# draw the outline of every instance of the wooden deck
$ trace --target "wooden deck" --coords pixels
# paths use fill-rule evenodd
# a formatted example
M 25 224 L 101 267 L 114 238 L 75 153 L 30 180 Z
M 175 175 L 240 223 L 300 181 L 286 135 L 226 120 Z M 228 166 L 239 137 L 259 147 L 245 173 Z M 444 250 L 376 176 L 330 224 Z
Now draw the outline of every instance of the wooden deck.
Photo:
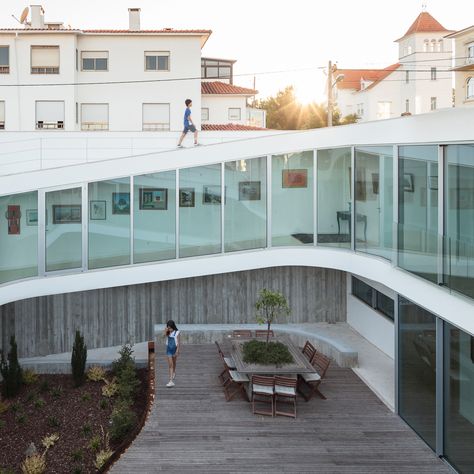
M 452 473 L 401 419 L 389 411 L 351 370 L 331 366 L 321 389 L 328 399 L 313 398 L 309 403 L 298 397 L 296 420 L 280 417 L 275 418 L 252 415 L 250 404 L 237 397 L 232 401 L 226 402 L 217 377 L 221 367 L 216 348 L 212 345 L 184 345 L 177 367 L 176 387 L 166 389 L 167 369 L 163 346 L 157 348 L 156 400 L 148 421 L 136 440 L 110 471 L 114 473 L 152 473 L 156 472 L 177 473 L 355 473 Z

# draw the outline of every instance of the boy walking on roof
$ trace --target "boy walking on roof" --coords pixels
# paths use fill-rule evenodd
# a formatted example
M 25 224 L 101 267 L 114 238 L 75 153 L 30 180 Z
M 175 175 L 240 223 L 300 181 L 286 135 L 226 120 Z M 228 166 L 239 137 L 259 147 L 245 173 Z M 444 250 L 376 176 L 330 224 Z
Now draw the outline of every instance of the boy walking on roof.
M 182 142 L 189 130 L 194 133 L 194 146 L 198 146 L 199 144 L 197 140 L 198 133 L 191 116 L 192 99 L 186 99 L 185 102 L 186 107 L 184 115 L 184 128 L 178 143 L 177 147 L 182 147 Z

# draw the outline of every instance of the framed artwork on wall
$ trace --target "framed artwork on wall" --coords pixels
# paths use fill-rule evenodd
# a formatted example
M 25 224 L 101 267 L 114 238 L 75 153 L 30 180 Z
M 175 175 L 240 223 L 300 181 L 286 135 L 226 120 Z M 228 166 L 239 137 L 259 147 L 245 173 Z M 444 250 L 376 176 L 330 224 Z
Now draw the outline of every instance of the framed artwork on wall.
M 7 210 L 5 216 L 8 222 L 8 235 L 16 235 L 20 234 L 20 225 L 21 211 L 19 205 L 8 205 Z
M 167 188 L 140 188 L 139 193 L 139 210 L 167 210 L 168 190 Z
M 112 214 L 126 215 L 130 213 L 130 192 L 112 192 Z
M 430 176 L 428 177 L 429 181 L 429 189 L 433 190 L 437 190 L 438 188 L 438 176 Z
M 261 181 L 240 181 L 239 184 L 239 201 L 244 201 L 261 200 Z
M 405 192 L 414 192 L 414 175 L 411 173 L 405 173 L 404 172 L 402 185 Z
M 282 188 L 307 188 L 307 175 L 308 169 L 289 169 L 287 170 L 282 170 Z
M 38 210 L 36 209 L 30 209 L 26 210 L 26 225 L 29 226 L 37 226 L 38 224 Z
M 62 204 L 52 205 L 53 219 L 53 224 L 81 223 L 82 211 L 80 204 L 72 205 L 67 204 L 67 205 Z
M 366 176 L 366 172 L 365 168 L 360 168 L 356 167 L 356 171 L 355 194 L 355 200 L 360 201 L 367 201 L 367 189 Z
M 203 188 L 203 204 L 220 204 L 221 202 L 221 186 L 219 185 L 204 185 Z
M 372 173 L 372 193 L 378 195 L 379 193 L 379 173 Z
M 195 189 L 193 188 L 180 188 L 179 193 L 179 206 L 182 207 L 195 207 Z
M 106 201 L 104 200 L 91 200 L 90 203 L 90 220 L 105 220 L 106 218 Z

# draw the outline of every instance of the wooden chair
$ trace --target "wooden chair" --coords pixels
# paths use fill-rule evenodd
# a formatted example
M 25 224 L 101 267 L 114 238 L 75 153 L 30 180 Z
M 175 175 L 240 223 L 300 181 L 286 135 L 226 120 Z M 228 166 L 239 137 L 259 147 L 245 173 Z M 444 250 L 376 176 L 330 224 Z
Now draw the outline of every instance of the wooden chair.
M 219 355 L 221 356 L 224 362 L 224 370 L 220 373 L 219 378 L 220 378 L 222 382 L 223 380 L 224 373 L 226 369 L 233 370 L 237 369 L 236 368 L 235 362 L 233 358 L 229 356 L 230 357 L 226 357 L 223 352 L 218 342 L 216 340 L 215 343 L 217 347 Z
M 306 401 L 310 400 L 315 394 L 323 399 L 327 399 L 319 390 L 319 386 L 324 378 L 330 363 L 330 359 L 321 353 L 316 351 L 312 361 L 312 366 L 316 369 L 317 373 L 304 373 L 299 375 L 297 388 Z
M 224 358 L 222 354 L 220 354 L 223 363 L 224 369 L 220 376 L 222 383 L 223 388 L 226 401 L 230 401 L 234 398 L 236 394 L 241 393 L 243 397 L 246 401 L 250 401 L 248 397 L 247 392 L 245 388 L 245 383 L 249 383 L 249 379 L 247 375 L 238 372 L 234 370 L 230 370 L 226 364 Z
M 255 333 L 256 338 L 266 338 L 267 336 L 268 333 L 270 338 L 274 336 L 274 334 L 273 330 L 256 330 Z
M 243 329 L 239 330 L 233 330 L 233 337 L 252 337 L 252 331 L 250 330 Z
M 275 415 L 280 415 L 285 416 L 292 417 L 296 418 L 296 394 L 297 380 L 296 378 L 292 378 L 280 376 L 275 376 L 274 394 L 275 402 Z M 279 402 L 291 406 L 291 411 L 279 409 Z
M 302 351 L 303 355 L 307 358 L 309 362 L 311 362 L 316 352 L 316 349 L 313 344 L 308 341 L 306 341 Z
M 274 416 L 274 377 L 256 375 L 252 375 L 252 410 L 253 414 L 258 414 L 265 415 Z M 262 403 L 270 405 L 270 410 L 260 409 L 256 409 L 256 403 Z

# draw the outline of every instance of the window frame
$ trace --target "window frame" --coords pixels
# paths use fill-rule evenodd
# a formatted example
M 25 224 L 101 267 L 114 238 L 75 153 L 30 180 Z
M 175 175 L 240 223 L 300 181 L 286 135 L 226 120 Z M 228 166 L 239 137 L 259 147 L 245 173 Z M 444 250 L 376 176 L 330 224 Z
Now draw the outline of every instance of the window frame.
M 170 131 L 171 119 L 171 103 L 159 102 L 143 102 L 142 105 L 142 131 Z M 167 106 L 168 112 L 168 122 L 145 122 L 144 117 L 145 119 L 145 109 L 147 105 Z
M 436 81 L 437 79 L 437 68 L 435 67 L 431 67 L 430 70 L 430 75 L 431 81 Z
M 242 109 L 239 107 L 229 107 L 228 110 L 228 120 L 234 120 L 241 121 L 242 119 Z M 237 118 L 232 118 L 231 115 L 231 111 L 235 111 L 238 110 L 239 112 L 239 117 Z
M 201 122 L 209 121 L 209 116 L 210 114 L 209 107 L 201 107 Z M 203 111 L 204 111 L 207 110 L 207 117 L 206 119 L 203 115 Z
M 30 45 L 30 74 L 39 75 L 60 74 L 60 45 Z M 32 66 L 33 58 L 33 51 L 36 49 L 58 49 L 58 66 Z
M 466 79 L 466 100 L 473 100 L 474 98 L 474 76 L 471 76 Z
M 109 103 L 101 102 L 86 102 L 80 104 L 80 121 L 81 131 L 108 131 L 110 126 L 110 105 Z M 107 107 L 107 117 L 106 128 L 101 127 L 97 128 L 84 128 L 84 123 L 89 123 L 93 126 L 94 122 L 87 122 L 83 122 L 83 107 L 84 105 L 88 106 L 89 105 L 106 105 Z M 97 125 L 100 122 L 95 122 Z
M 470 64 L 474 62 L 474 42 L 471 42 L 466 45 L 467 50 L 466 53 L 466 61 L 469 65 Z
M 395 300 L 389 296 L 373 287 L 361 279 L 351 275 L 351 295 L 355 298 L 368 306 L 379 314 L 386 318 L 392 322 L 394 321 Z M 370 290 L 370 302 L 361 295 L 354 292 L 354 288 L 358 285 L 365 286 Z M 391 300 L 393 304 L 393 310 L 392 315 L 385 311 L 380 303 L 380 297 L 386 299 Z
M 81 66 L 81 72 L 108 72 L 109 70 L 109 51 L 107 50 L 81 50 L 80 64 Z M 107 53 L 107 57 L 105 58 L 85 58 L 83 57 L 83 53 Z M 92 69 L 84 69 L 84 59 L 92 59 L 94 62 L 94 68 Z M 97 59 L 105 59 L 106 61 L 106 69 L 97 69 L 96 64 L 97 66 Z
M 0 45 L 0 48 L 5 48 L 7 49 L 8 63 L 9 64 L 0 64 L 0 74 L 9 74 L 10 72 L 10 53 L 9 48 L 10 50 L 10 45 Z
M 430 100 L 430 110 L 432 111 L 437 110 L 437 97 L 431 97 Z
M 5 130 L 6 114 L 6 101 L 4 100 L 0 100 L 0 105 L 3 104 L 3 121 L 0 121 L 0 130 Z
M 144 71 L 147 72 L 169 72 L 171 69 L 171 60 L 170 62 L 171 55 L 170 51 L 144 51 Z M 165 57 L 167 58 L 167 69 L 159 69 L 158 67 L 159 62 L 157 58 L 156 63 L 156 67 L 155 69 L 151 69 L 147 68 L 147 57 L 156 57 L 154 58 Z M 158 54 L 161 53 L 163 54 Z

